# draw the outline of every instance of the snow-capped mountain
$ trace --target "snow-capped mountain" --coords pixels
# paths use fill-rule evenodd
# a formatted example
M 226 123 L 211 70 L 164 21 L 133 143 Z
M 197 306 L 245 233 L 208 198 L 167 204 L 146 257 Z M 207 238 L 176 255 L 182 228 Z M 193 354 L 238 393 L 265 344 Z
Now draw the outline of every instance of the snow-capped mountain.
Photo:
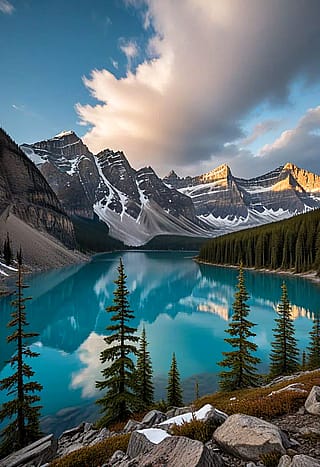
M 192 177 L 180 178 L 173 171 L 162 180 L 169 186 L 175 187 L 181 192 L 190 197 L 193 201 L 197 217 L 212 227 L 220 229 L 222 233 L 278 220 L 313 209 L 320 207 L 320 176 L 296 167 L 293 163 L 288 163 L 264 175 L 250 179 L 234 178 L 229 167 L 225 164 L 203 175 Z
M 145 244 L 155 236 L 164 234 L 209 237 L 244 228 L 279 220 L 303 212 L 320 207 L 320 177 L 314 174 L 288 163 L 264 175 L 249 180 L 234 177 L 228 165 L 222 165 L 207 173 L 194 177 L 179 178 L 173 171 L 161 181 L 151 167 L 146 167 L 136 170 L 131 167 L 123 152 L 107 149 L 94 156 L 73 131 L 64 131 L 51 139 L 21 146 L 23 150 L 38 167 L 53 189 L 68 214 L 91 218 L 95 215 L 108 225 L 110 235 L 122 241 L 127 245 L 136 246 Z
M 64 131 L 51 139 L 31 144 L 24 144 L 20 147 L 38 167 L 56 193 L 62 204 L 69 214 L 91 217 L 95 214 L 108 225 L 110 235 L 122 241 L 127 245 L 138 246 L 144 244 L 158 234 L 168 234 L 192 236 L 208 236 L 208 229 L 196 216 L 193 202 L 189 197 L 172 187 L 168 187 L 155 173 L 151 167 L 146 167 L 137 171 L 131 167 L 123 152 L 119 151 L 115 152 L 107 149 L 94 156 L 74 132 Z

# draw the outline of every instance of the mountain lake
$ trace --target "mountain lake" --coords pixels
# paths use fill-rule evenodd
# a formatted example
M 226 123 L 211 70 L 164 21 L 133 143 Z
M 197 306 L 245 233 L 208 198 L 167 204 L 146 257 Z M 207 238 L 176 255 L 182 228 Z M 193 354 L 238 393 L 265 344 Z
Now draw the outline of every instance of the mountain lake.
M 135 315 L 133 322 L 139 336 L 145 325 L 153 367 L 156 399 L 165 398 L 167 377 L 173 352 L 175 351 L 183 387 L 185 403 L 195 398 L 195 384 L 198 380 L 200 396 L 212 392 L 217 388 L 219 365 L 223 352 L 230 348 L 224 341 L 226 328 L 231 317 L 238 272 L 235 268 L 200 265 L 193 261 L 194 252 L 155 252 L 129 251 L 96 255 L 91 262 L 25 277 L 25 283 L 30 286 L 25 292 L 25 296 L 31 296 L 32 300 L 26 302 L 28 330 L 40 333 L 32 342 L 32 350 L 39 352 L 40 356 L 30 361 L 35 373 L 35 379 L 44 386 L 41 393 L 42 415 L 42 427 L 44 431 L 58 434 L 84 420 L 95 420 L 98 416 L 98 408 L 94 402 L 101 394 L 95 387 L 95 381 L 101 379 L 99 354 L 105 347 L 104 338 L 111 314 L 104 311 L 112 302 L 119 257 L 123 259 L 126 274 L 130 305 Z M 263 373 L 267 372 L 276 308 L 281 296 L 281 284 L 285 280 L 295 322 L 296 335 L 301 354 L 308 344 L 313 315 L 319 312 L 319 299 L 320 285 L 299 277 L 251 271 L 245 271 L 246 286 L 249 293 L 250 320 L 256 324 L 254 341 L 258 344 L 257 354 L 262 360 L 259 370 Z M 6 328 L 10 318 L 12 296 L 0 299 L 0 314 L 1 378 L 9 375 L 12 367 L 4 362 L 9 360 L 13 351 L 12 345 L 5 342 L 12 329 Z M 0 403 L 7 399 L 3 390 L 0 395 Z

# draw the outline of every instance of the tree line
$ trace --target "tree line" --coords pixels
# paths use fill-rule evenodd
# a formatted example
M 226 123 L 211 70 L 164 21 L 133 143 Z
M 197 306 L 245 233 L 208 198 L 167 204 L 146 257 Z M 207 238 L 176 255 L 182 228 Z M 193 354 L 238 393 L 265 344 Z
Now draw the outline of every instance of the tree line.
M 103 367 L 101 371 L 102 379 L 96 382 L 96 387 L 104 393 L 97 401 L 101 409 L 101 419 L 96 423 L 97 427 L 109 426 L 115 422 L 127 420 L 133 413 L 145 411 L 154 407 L 154 389 L 152 377 L 153 373 L 145 327 L 140 337 L 136 336 L 137 329 L 130 325 L 135 313 L 130 309 L 124 266 L 120 258 L 113 297 L 113 304 L 107 307 L 106 311 L 111 314 L 111 324 L 106 327 L 108 334 L 104 339 L 107 347 L 100 353 L 100 360 Z M 15 353 L 8 362 L 14 370 L 13 374 L 0 381 L 0 389 L 6 391 L 12 398 L 3 404 L 0 413 L 0 421 L 11 420 L 1 435 L 0 457 L 34 442 L 41 436 L 40 423 L 40 398 L 38 394 L 43 387 L 33 379 L 34 373 L 27 360 L 40 355 L 32 351 L 27 342 L 39 334 L 25 330 L 28 325 L 26 318 L 25 303 L 30 297 L 23 297 L 23 290 L 27 287 L 23 281 L 22 255 L 20 251 L 17 257 L 18 272 L 16 298 L 12 303 L 13 311 L 8 326 L 13 328 L 13 333 L 6 339 L 15 344 Z M 220 391 L 229 391 L 261 385 L 262 379 L 256 370 L 260 361 L 255 355 L 258 346 L 251 340 L 256 336 L 253 330 L 255 324 L 248 319 L 250 311 L 247 301 L 249 297 L 246 288 L 243 267 L 240 263 L 238 279 L 233 306 L 233 314 L 225 333 L 229 335 L 224 339 L 230 346 L 230 350 L 223 353 L 223 359 L 219 364 L 223 369 L 219 376 Z M 291 312 L 291 307 L 285 283 L 283 283 L 281 296 L 276 318 L 270 357 L 270 378 L 294 373 L 299 369 L 315 369 L 320 367 L 320 317 L 315 317 L 310 337 L 310 344 L 303 358 L 303 364 L 299 364 L 299 354 Z M 177 407 L 183 405 L 183 395 L 175 352 L 173 353 L 168 378 L 166 407 Z M 199 398 L 199 384 L 195 383 L 195 397 Z
M 242 261 L 245 267 L 292 270 L 298 273 L 313 270 L 320 273 L 320 209 L 311 212 L 295 216 L 289 219 L 217 237 L 204 243 L 199 252 L 199 260 L 210 263 L 216 264 L 237 265 Z

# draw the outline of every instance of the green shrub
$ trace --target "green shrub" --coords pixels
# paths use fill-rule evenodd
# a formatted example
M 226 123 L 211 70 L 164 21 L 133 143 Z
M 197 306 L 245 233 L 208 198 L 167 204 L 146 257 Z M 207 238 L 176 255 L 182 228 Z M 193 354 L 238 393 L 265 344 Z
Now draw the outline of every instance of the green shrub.
M 277 467 L 280 459 L 282 455 L 281 454 L 281 453 L 277 451 L 274 451 L 269 453 L 261 455 L 260 458 L 260 459 L 265 467 Z
M 114 436 L 92 446 L 85 447 L 71 453 L 61 458 L 55 460 L 49 465 L 52 467 L 96 467 L 105 463 L 113 454 L 117 450 L 126 451 L 131 434 L 125 434 Z
M 171 433 L 176 436 L 184 436 L 196 440 L 200 441 L 204 443 L 212 439 L 213 433 L 218 426 L 218 424 L 211 420 L 206 421 L 200 420 L 194 418 L 188 422 L 184 422 L 180 425 L 174 425 L 171 429 Z

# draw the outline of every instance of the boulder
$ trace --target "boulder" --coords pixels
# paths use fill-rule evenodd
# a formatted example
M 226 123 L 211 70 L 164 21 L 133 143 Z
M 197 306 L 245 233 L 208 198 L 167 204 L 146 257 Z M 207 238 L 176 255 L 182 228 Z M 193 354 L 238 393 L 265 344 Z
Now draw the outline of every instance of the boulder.
M 162 412 L 157 410 L 152 410 L 146 414 L 141 423 L 148 427 L 151 427 L 158 424 L 162 422 L 167 419 L 166 415 Z
M 144 428 L 145 426 L 143 423 L 136 421 L 132 419 L 129 419 L 124 428 L 124 432 L 127 433 L 129 433 L 136 430 Z
M 50 461 L 55 457 L 57 449 L 57 440 L 55 439 L 53 434 L 50 434 L 16 452 L 13 453 L 8 456 L 0 461 L 0 467 L 14 467 L 23 466 L 25 467 L 44 464 Z
M 291 460 L 289 456 L 286 455 L 282 456 L 279 462 L 278 467 L 318 467 L 320 466 L 320 462 L 316 459 L 306 455 L 302 454 L 297 454 Z
M 77 436 L 84 431 L 85 425 L 85 424 L 83 421 L 82 423 L 78 425 L 78 426 L 71 429 L 65 431 L 61 434 L 59 438 L 59 442 L 66 439 L 67 438 L 71 438 L 76 439 Z
M 320 387 L 318 386 L 313 386 L 305 402 L 305 408 L 308 413 L 315 415 L 320 415 Z
M 156 467 L 160 466 L 173 467 L 181 466 L 196 467 L 223 467 L 224 463 L 220 456 L 212 452 L 201 442 L 184 437 L 173 436 L 166 438 L 149 452 L 147 456 L 143 456 L 139 457 L 138 462 L 139 467 Z
M 114 453 L 109 460 L 107 465 L 109 466 L 113 466 L 120 462 L 121 461 L 123 461 L 126 456 L 126 455 L 123 451 L 119 450 L 118 450 L 114 452 Z
M 127 450 L 126 454 L 131 458 L 137 457 L 138 455 L 142 453 L 143 454 L 148 452 L 154 447 L 154 443 L 149 440 L 145 434 L 138 431 L 134 431 L 131 435 L 127 449 Z
M 211 421 L 217 424 L 218 425 L 220 425 L 225 422 L 225 421 L 228 417 L 229 416 L 225 413 L 215 408 L 212 408 L 205 416 L 203 420 L 206 421 Z
M 292 462 L 290 467 L 319 467 L 320 465 L 320 461 L 307 455 L 300 454 L 293 456 Z
M 278 467 L 291 467 L 291 460 L 290 456 L 286 455 L 283 455 L 280 459 L 278 465 Z
M 184 407 L 174 407 L 165 413 L 167 419 L 170 418 L 187 413 L 192 411 L 192 407 L 191 406 L 188 406 Z
M 261 455 L 276 451 L 282 454 L 286 454 L 285 449 L 290 446 L 289 438 L 276 426 L 263 420 L 251 416 L 240 414 L 236 414 L 228 417 L 226 421 L 218 428 L 215 431 L 213 435 L 214 440 L 226 451 L 236 456 L 246 460 L 258 461 Z

